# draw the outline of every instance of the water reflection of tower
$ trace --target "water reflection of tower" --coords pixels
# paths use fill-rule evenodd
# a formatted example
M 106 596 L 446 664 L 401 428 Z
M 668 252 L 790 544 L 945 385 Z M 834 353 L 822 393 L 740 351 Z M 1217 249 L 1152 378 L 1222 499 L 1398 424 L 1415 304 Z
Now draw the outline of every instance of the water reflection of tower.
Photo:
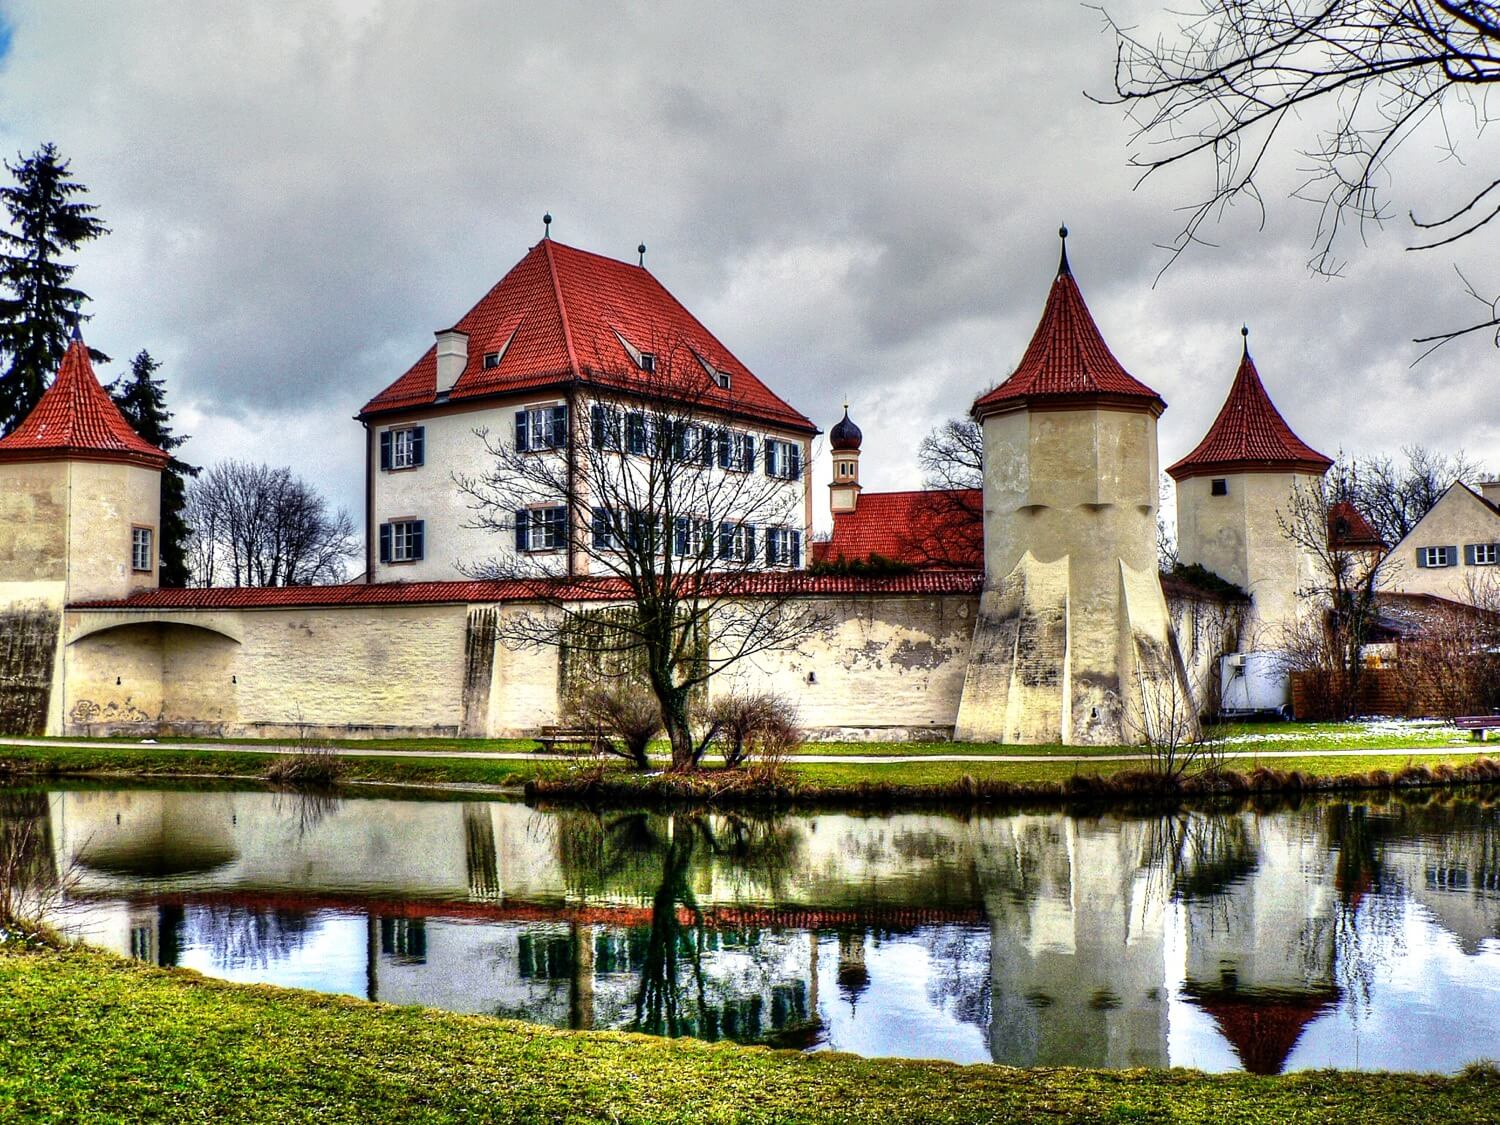
M 1183 994 L 1213 1018 L 1247 1070 L 1264 1075 L 1280 1073 L 1308 1024 L 1335 1005 L 1341 996 L 1335 977 L 1337 895 L 1325 837 L 1311 814 L 1262 817 L 1248 814 L 1219 821 L 1244 837 L 1249 853 L 1259 860 L 1223 884 L 1183 898 L 1187 952 Z
M 1164 933 L 1165 896 L 1152 888 L 1144 863 L 1148 822 L 1016 817 L 997 822 L 980 868 L 992 930 L 992 1013 L 990 1044 L 994 1061 L 1010 1065 L 1165 1066 L 1167 1054 Z
M 869 986 L 870 978 L 866 963 L 866 934 L 862 931 L 844 930 L 838 934 L 838 951 L 837 980 L 840 993 L 850 1005 L 852 1010 L 856 1009 L 858 1000 Z

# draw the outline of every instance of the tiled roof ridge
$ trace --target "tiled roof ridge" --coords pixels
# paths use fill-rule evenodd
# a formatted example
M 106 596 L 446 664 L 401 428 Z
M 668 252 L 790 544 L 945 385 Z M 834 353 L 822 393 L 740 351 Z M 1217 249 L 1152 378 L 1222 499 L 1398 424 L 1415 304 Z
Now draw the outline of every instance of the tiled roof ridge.
M 62 359 L 56 377 L 21 423 L 8 435 L 0 439 L 0 460 L 28 460 L 79 459 L 131 463 L 161 469 L 169 462 L 169 455 L 137 434 L 95 376 L 87 346 L 76 332 Z
M 582 372 L 577 358 L 572 331 L 568 316 L 566 303 L 563 297 L 555 261 L 553 240 L 548 236 L 543 239 L 541 244 L 547 265 L 558 316 L 561 322 L 562 336 L 566 351 L 570 372 L 577 378 Z
M 1313 449 L 1294 433 L 1270 397 L 1246 346 L 1226 399 L 1204 437 L 1192 451 L 1166 470 L 1175 480 L 1216 471 L 1287 468 L 1322 473 L 1333 464 L 1332 459 Z

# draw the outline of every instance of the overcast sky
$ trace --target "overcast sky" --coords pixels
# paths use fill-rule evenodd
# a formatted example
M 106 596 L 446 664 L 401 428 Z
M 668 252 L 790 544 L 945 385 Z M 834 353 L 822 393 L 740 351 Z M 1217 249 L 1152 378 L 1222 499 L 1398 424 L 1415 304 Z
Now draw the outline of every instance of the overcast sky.
M 1317 209 L 1271 190 L 1264 229 L 1246 208 L 1212 231 L 1217 247 L 1197 249 L 1155 281 L 1183 205 L 1204 189 L 1211 169 L 1193 166 L 1134 191 L 1124 114 L 1083 97 L 1109 91 L 1114 45 L 1097 10 L 1074 3 L 534 5 L 431 3 L 79 4 L 24 0 L 0 4 L 0 150 L 13 154 L 55 140 L 114 232 L 81 255 L 76 281 L 92 298 L 88 341 L 116 357 L 108 379 L 142 346 L 159 358 L 193 463 L 235 456 L 291 465 L 359 515 L 363 464 L 358 407 L 401 373 L 537 241 L 548 209 L 559 241 L 630 260 L 643 239 L 654 273 L 772 388 L 827 429 L 846 398 L 865 433 L 864 483 L 876 489 L 918 486 L 918 439 L 1012 369 L 1033 330 L 1057 262 L 1057 225 L 1068 222 L 1073 272 L 1117 357 L 1170 403 L 1159 430 L 1163 466 L 1192 448 L 1219 408 L 1238 361 L 1242 321 L 1268 389 L 1296 431 L 1323 452 L 1394 450 L 1411 441 L 1468 452 L 1500 468 L 1500 353 L 1484 338 L 1451 346 L 1412 369 L 1413 336 L 1472 317 L 1452 268 L 1500 290 L 1495 239 L 1440 256 L 1407 254 L 1405 220 L 1350 246 L 1347 276 L 1330 282 L 1305 270 Z M 1395 215 L 1432 200 L 1451 172 L 1424 139 L 1410 148 L 1392 186 Z M 1167 0 L 1110 4 L 1124 20 L 1155 19 Z M 818 458 L 816 511 L 826 525 L 827 453 Z M 1494 146 L 1467 151 L 1472 167 L 1494 168 Z M 1294 156 L 1273 188 L 1294 185 Z

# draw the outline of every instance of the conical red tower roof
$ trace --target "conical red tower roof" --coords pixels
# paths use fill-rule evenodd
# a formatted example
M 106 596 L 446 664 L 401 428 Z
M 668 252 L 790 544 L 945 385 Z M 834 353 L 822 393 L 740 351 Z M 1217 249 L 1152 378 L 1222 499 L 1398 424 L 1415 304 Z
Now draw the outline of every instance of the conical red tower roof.
M 1336 1005 L 1342 995 L 1337 988 L 1330 987 L 1305 994 L 1260 995 L 1218 990 L 1187 990 L 1188 999 L 1212 1017 L 1248 1072 L 1255 1075 L 1270 1076 L 1282 1073 L 1292 1052 L 1307 1026 Z
M 1195 449 L 1166 470 L 1176 480 L 1206 474 L 1262 470 L 1286 470 L 1322 474 L 1333 464 L 1332 460 L 1307 445 L 1290 428 L 1269 398 L 1246 347 L 1237 374 L 1224 405 L 1204 438 Z
M 1112 354 L 1087 307 L 1069 266 L 1064 244 L 1059 271 L 1051 287 L 1041 320 L 1017 368 L 1005 382 L 979 398 L 972 409 L 976 417 L 1024 407 L 1031 404 L 1100 403 L 1147 409 L 1158 416 L 1167 405 L 1155 391 L 1130 375 Z
M 136 434 L 94 375 L 88 349 L 76 333 L 66 352 L 56 378 L 21 424 L 0 441 L 0 461 L 33 461 L 69 459 L 134 463 L 157 469 L 165 468 L 169 455 Z

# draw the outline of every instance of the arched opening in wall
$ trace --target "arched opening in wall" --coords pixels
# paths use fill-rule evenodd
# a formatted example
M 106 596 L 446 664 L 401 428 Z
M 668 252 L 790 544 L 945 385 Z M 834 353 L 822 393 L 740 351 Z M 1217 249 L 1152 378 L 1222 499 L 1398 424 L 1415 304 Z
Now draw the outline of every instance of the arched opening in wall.
M 65 733 L 89 736 L 182 734 L 219 735 L 237 716 L 236 700 L 238 639 L 213 628 L 177 620 L 123 622 L 95 628 L 74 639 L 67 647 L 62 718 Z

